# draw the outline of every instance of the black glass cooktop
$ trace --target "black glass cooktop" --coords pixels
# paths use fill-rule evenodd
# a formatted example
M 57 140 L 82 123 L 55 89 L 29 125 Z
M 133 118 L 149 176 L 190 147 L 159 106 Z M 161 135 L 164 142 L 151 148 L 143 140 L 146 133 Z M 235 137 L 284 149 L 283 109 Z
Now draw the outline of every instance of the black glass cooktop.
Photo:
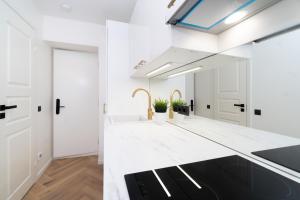
M 130 198 L 132 200 L 300 200 L 300 184 L 258 165 L 238 156 L 231 156 L 222 158 L 199 162 L 183 165 L 132 174 L 125 175 L 125 179 Z
M 261 151 L 253 152 L 251 153 L 253 154 L 260 157 L 270 161 L 288 168 L 298 172 L 300 173 L 300 145 L 295 145 L 297 146 L 292 146 L 280 148 L 273 149 Z

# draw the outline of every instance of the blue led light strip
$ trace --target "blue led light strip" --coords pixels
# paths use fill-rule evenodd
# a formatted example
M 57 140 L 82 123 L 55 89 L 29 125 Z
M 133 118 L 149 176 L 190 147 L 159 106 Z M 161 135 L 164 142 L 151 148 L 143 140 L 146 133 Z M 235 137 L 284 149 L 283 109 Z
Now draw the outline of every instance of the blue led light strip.
M 179 21 L 178 24 L 191 27 L 196 28 L 207 30 L 209 30 L 218 25 L 224 21 L 230 16 L 236 12 L 241 10 L 247 7 L 256 1 L 257 0 L 250 0 L 245 3 L 235 10 L 220 20 L 211 25 L 212 26 L 206 27 L 199 25 L 192 24 L 184 22 L 184 20 L 190 16 L 195 10 L 197 8 L 206 0 L 199 0 Z

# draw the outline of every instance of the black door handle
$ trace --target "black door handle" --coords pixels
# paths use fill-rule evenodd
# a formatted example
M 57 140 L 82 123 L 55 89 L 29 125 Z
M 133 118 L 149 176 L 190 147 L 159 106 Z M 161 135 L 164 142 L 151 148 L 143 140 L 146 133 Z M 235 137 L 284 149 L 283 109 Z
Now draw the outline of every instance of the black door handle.
M 60 108 L 65 108 L 65 106 L 61 106 L 60 103 L 61 103 L 60 99 L 56 99 L 56 114 L 59 115 L 60 113 Z
M 194 110 L 194 101 L 192 99 L 190 102 L 191 111 L 193 112 Z
M 5 119 L 6 115 L 5 113 L 0 113 L 0 119 Z
M 17 108 L 17 105 L 9 106 L 4 105 L 0 105 L 0 111 L 5 111 L 6 110 L 13 109 Z
M 244 108 L 245 106 L 245 104 L 234 104 L 234 106 Z

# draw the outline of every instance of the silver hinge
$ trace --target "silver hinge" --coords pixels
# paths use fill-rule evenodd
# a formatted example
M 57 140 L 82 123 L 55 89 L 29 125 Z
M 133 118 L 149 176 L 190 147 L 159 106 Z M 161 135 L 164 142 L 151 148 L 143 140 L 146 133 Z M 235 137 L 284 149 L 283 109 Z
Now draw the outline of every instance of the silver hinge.
M 106 114 L 107 110 L 106 109 L 106 104 L 104 102 L 103 107 L 103 114 Z

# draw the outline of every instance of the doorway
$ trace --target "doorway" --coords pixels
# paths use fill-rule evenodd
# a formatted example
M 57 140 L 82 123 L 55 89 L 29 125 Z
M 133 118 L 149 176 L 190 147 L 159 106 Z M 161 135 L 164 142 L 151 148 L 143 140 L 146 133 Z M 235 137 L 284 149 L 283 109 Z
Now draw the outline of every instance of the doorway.
M 56 158 L 72 157 L 88 155 L 93 155 L 98 153 L 99 121 L 99 74 L 98 55 L 93 53 L 55 49 L 53 53 L 54 78 L 53 79 L 53 134 L 53 157 Z
M 249 60 L 236 57 L 220 55 L 207 63 L 208 69 L 199 72 L 195 74 L 195 108 L 196 106 L 195 114 L 201 116 L 244 126 L 247 126 L 249 113 L 247 108 L 248 100 L 248 94 L 247 81 L 249 80 L 248 76 Z

